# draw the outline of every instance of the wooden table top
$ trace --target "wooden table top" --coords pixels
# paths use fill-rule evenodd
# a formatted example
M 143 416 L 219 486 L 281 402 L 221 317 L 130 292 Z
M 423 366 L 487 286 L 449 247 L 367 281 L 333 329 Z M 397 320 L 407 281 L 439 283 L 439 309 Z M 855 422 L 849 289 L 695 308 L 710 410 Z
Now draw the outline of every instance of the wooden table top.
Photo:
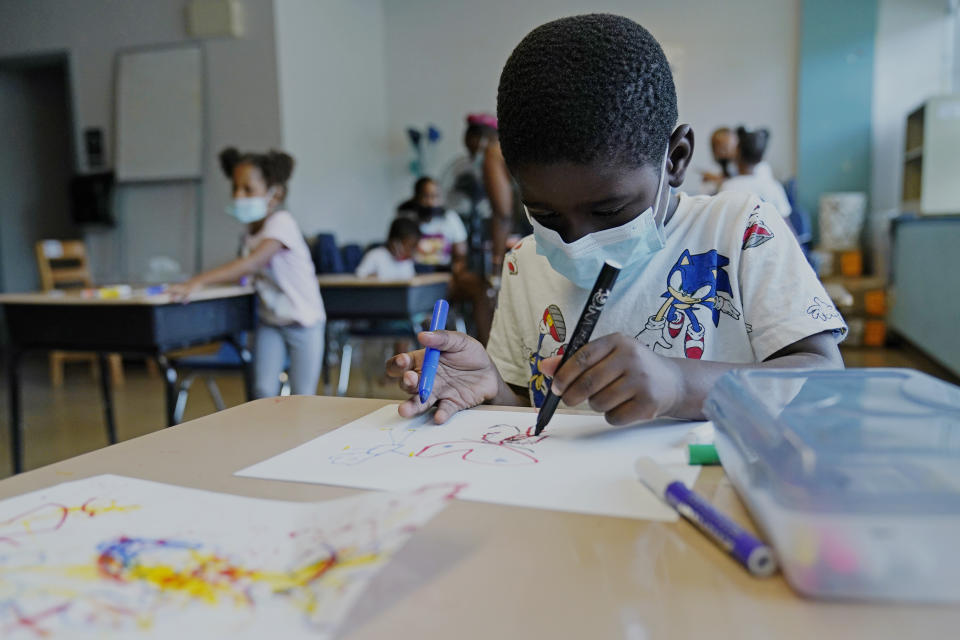
M 156 306 L 174 303 L 170 295 L 165 293 L 147 295 L 144 288 L 134 288 L 130 296 L 101 298 L 85 295 L 82 290 L 63 290 L 0 294 L 0 304 L 17 305 L 139 305 Z M 190 302 L 227 298 L 253 294 L 253 288 L 249 286 L 228 285 L 200 288 L 191 295 Z
M 796 597 L 781 576 L 755 580 L 688 523 L 651 522 L 456 501 L 418 533 L 373 580 L 342 631 L 341 638 L 530 638 L 717 639 L 950 638 L 960 629 L 960 607 L 816 602 Z M 379 408 L 390 401 L 321 397 L 291 397 L 260 400 L 0 481 L 0 498 L 87 476 L 111 473 L 248 496 L 292 500 L 324 500 L 358 493 L 352 489 L 234 477 L 233 472 L 291 448 Z M 742 524 L 750 520 L 720 468 L 706 468 L 695 487 L 704 496 Z

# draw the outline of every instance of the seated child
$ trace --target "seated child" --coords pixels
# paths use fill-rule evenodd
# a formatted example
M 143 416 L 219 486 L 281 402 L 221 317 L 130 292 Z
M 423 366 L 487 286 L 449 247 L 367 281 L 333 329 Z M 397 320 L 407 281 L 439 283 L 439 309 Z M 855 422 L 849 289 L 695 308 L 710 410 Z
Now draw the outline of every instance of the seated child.
M 399 205 L 397 213 L 398 217 L 405 217 L 416 221 L 420 225 L 421 237 L 415 256 L 415 262 L 431 270 L 446 271 L 458 271 L 466 268 L 467 240 L 467 230 L 457 211 L 441 207 L 441 191 L 436 182 L 430 177 L 421 177 L 415 182 L 413 197 Z
M 245 276 L 252 275 L 258 299 L 259 325 L 256 330 L 254 349 L 254 392 L 257 398 L 276 396 L 280 390 L 280 376 L 289 357 L 289 377 L 292 394 L 316 394 L 321 367 L 324 341 L 325 313 L 309 249 L 294 218 L 283 206 L 294 162 L 290 155 L 276 151 L 265 153 L 241 153 L 233 147 L 220 152 L 220 162 L 225 175 L 231 180 L 233 200 L 227 212 L 246 226 L 243 256 L 221 266 L 199 274 L 180 284 L 170 285 L 168 290 L 175 299 L 186 301 L 195 290 L 207 284 L 236 282 Z
M 837 342 L 847 329 L 779 213 L 751 194 L 737 193 L 692 197 L 671 188 L 681 186 L 695 146 L 691 126 L 677 123 L 676 94 L 670 67 L 659 44 L 643 27 L 624 17 L 595 14 L 558 19 L 533 30 L 513 51 L 500 75 L 498 114 L 503 155 L 517 182 L 535 232 L 508 254 L 488 349 L 464 334 L 444 331 L 420 333 L 420 343 L 442 351 L 432 395 L 423 405 L 415 395 L 424 351 L 399 354 L 387 362 L 387 371 L 412 398 L 399 406 L 400 415 L 410 417 L 436 406 L 435 421 L 441 424 L 459 410 L 483 403 L 540 406 L 549 387 L 568 405 L 602 412 L 612 425 L 628 424 L 658 416 L 703 420 L 703 401 L 717 379 L 730 370 L 745 368 L 842 368 Z M 558 370 L 560 355 L 605 259 L 624 266 L 590 342 Z
M 420 225 L 421 237 L 414 261 L 430 270 L 451 272 L 453 276 L 448 297 L 449 302 L 470 302 L 473 309 L 473 319 L 478 339 L 485 345 L 488 338 L 493 314 L 492 298 L 488 294 L 489 287 L 485 279 L 467 268 L 467 231 L 457 212 L 442 207 L 441 192 L 436 182 L 428 177 L 421 177 L 414 183 L 414 197 L 398 206 L 398 217 L 406 217 L 416 221 Z
M 763 159 L 769 138 L 769 131 L 765 129 L 750 131 L 741 126 L 736 130 L 738 142 L 736 157 L 737 175 L 728 178 L 722 182 L 719 188 L 719 192 L 734 191 L 750 193 L 758 196 L 762 200 L 771 204 L 785 219 L 791 215 L 791 207 L 784 188 L 774 177 L 769 168 L 762 170 L 761 166 L 766 166 Z
M 415 277 L 415 268 L 413 260 L 413 255 L 421 236 L 418 224 L 413 220 L 406 218 L 396 218 L 391 224 L 385 246 L 373 248 L 365 254 L 355 273 L 360 277 L 373 277 L 384 280 L 405 280 Z

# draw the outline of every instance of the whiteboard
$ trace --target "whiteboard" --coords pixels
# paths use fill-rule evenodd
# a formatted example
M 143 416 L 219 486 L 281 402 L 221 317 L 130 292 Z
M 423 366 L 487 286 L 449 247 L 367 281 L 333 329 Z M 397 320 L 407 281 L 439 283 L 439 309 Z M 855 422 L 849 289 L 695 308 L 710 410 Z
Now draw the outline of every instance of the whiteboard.
M 201 50 L 198 45 L 172 48 L 123 52 L 118 54 L 116 70 L 116 174 L 119 181 L 137 181 L 191 179 L 202 178 L 203 130 L 203 79 Z

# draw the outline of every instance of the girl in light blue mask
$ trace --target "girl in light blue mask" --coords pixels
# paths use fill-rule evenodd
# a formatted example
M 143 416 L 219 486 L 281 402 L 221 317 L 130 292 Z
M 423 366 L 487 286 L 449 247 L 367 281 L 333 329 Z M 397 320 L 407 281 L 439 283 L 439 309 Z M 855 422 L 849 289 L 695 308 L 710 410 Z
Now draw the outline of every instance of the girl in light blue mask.
M 232 183 L 232 198 L 226 213 L 247 226 L 241 257 L 167 289 L 174 298 L 186 302 L 197 288 L 216 283 L 234 283 L 247 276 L 252 276 L 259 303 L 258 310 L 259 319 L 254 348 L 255 393 L 257 397 L 276 396 L 280 388 L 280 375 L 289 360 L 289 380 L 293 394 L 316 394 L 322 360 L 325 315 L 310 251 L 294 218 L 282 207 L 295 161 L 289 154 L 272 150 L 267 153 L 241 153 L 231 147 L 220 153 L 221 166 Z

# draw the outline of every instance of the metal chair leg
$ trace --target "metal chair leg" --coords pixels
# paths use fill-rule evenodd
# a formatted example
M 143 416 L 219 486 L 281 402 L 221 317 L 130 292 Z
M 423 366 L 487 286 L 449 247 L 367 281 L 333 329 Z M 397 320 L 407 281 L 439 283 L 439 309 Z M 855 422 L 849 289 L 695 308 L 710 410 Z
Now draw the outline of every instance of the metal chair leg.
M 176 401 L 173 413 L 173 418 L 174 424 L 179 424 L 182 420 L 184 414 L 190 387 L 192 385 L 195 376 L 189 375 L 182 380 L 178 387 L 177 392 Z
M 221 411 L 226 408 L 225 404 L 218 386 L 214 378 L 208 377 L 205 381 L 209 394 L 214 403 L 216 410 Z
M 108 440 L 111 445 L 117 443 L 117 438 L 113 407 L 113 401 L 111 385 L 111 378 L 107 355 L 101 352 L 97 352 L 97 360 L 99 366 L 102 400 Z
M 348 339 L 345 339 L 341 350 L 340 369 L 337 390 L 337 395 L 342 396 L 346 395 L 349 382 L 353 348 Z

